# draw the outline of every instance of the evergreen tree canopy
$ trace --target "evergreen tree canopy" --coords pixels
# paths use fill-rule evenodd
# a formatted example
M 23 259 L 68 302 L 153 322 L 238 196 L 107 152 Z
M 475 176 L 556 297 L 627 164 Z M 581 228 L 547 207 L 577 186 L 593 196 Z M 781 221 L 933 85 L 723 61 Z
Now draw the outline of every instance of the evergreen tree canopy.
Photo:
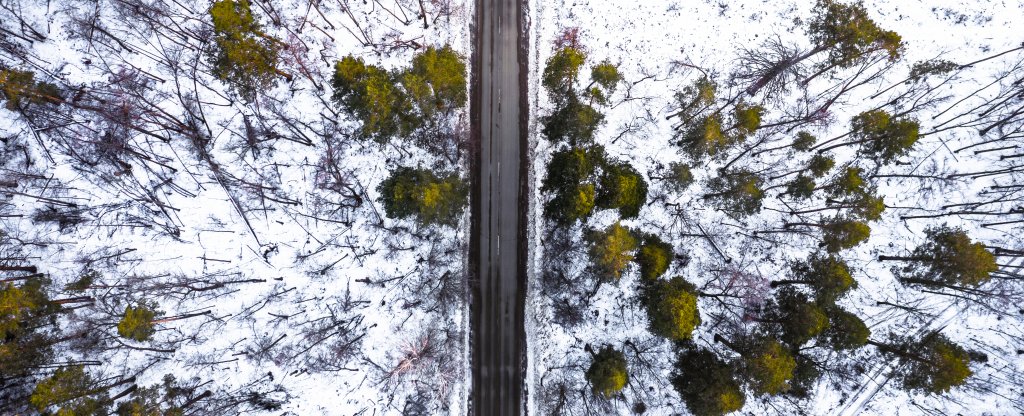
M 866 181 L 863 178 L 863 169 L 856 167 L 848 167 L 840 174 L 835 176 L 826 187 L 829 195 L 835 198 L 859 194 L 865 192 Z
M 817 50 L 829 50 L 828 64 L 844 68 L 852 67 L 863 56 L 876 51 L 885 51 L 893 61 L 902 54 L 901 37 L 895 32 L 882 29 L 868 16 L 867 11 L 861 2 L 846 4 L 831 0 L 818 0 L 814 9 L 814 14 L 808 26 L 808 32 Z
M 813 290 L 818 301 L 826 303 L 833 303 L 852 288 L 856 287 L 857 283 L 853 278 L 845 261 L 833 255 L 823 255 L 819 253 L 811 255 L 807 260 L 793 264 L 792 269 L 794 280 L 788 281 L 790 283 L 800 283 L 810 285 Z M 773 282 L 773 286 L 778 285 Z
M 214 2 L 210 10 L 210 15 L 213 23 L 215 47 L 212 58 L 213 74 L 219 79 L 231 85 L 242 98 L 248 101 L 253 100 L 257 93 L 271 87 L 277 75 L 284 75 L 277 67 L 278 61 L 279 41 L 263 33 L 259 24 L 251 13 L 249 0 L 219 0 Z
M 35 81 L 35 74 L 30 71 L 23 71 L 12 69 L 0 69 L 0 97 L 6 100 L 5 107 L 12 111 L 25 108 L 26 105 L 58 104 L 64 101 L 62 94 L 56 85 L 49 83 Z
M 734 109 L 735 127 L 741 136 L 747 136 L 754 133 L 760 126 L 765 111 L 764 107 L 757 105 L 751 105 L 740 103 Z
M 708 182 L 708 188 L 713 192 L 703 197 L 718 201 L 720 208 L 742 216 L 752 215 L 760 211 L 762 201 L 765 195 L 762 187 L 763 179 L 754 172 L 747 170 L 739 170 L 721 174 Z
M 807 151 L 811 149 L 817 141 L 817 138 L 808 132 L 804 131 L 797 132 L 797 134 L 791 146 L 796 150 L 801 151 Z
M 886 208 L 883 198 L 877 195 L 873 194 L 874 189 L 857 194 L 853 200 L 847 202 L 851 207 L 851 213 L 867 221 L 876 221 L 880 219 L 882 214 Z
M 751 389 L 758 394 L 776 395 L 787 391 L 790 387 L 788 381 L 793 378 L 793 374 L 796 367 L 795 359 L 787 348 L 777 340 L 769 337 L 755 337 L 748 344 L 742 354 L 744 374 L 748 377 Z
M 560 225 L 567 226 L 574 224 L 578 220 L 584 220 L 590 216 L 595 206 L 596 190 L 594 178 L 598 169 L 606 164 L 603 147 L 598 146 L 592 146 L 585 148 L 572 148 L 555 151 L 548 165 L 547 174 L 542 183 L 541 192 L 553 192 L 554 196 L 544 204 L 544 216 Z
M 834 167 L 835 163 L 834 158 L 830 156 L 822 154 L 815 154 L 810 160 L 808 164 L 807 169 L 813 177 L 818 178 L 822 177 L 830 171 Z
M 609 346 L 604 346 L 597 353 L 592 356 L 593 360 L 585 375 L 592 387 L 595 394 L 599 394 L 605 398 L 610 398 L 620 392 L 625 386 L 629 379 L 626 360 L 623 353 Z
M 638 241 L 628 229 L 616 222 L 603 230 L 591 230 L 585 235 L 589 245 L 589 253 L 591 261 L 599 279 L 604 280 L 618 280 L 622 275 L 629 262 L 633 260 L 638 246 Z
M 615 65 L 606 60 L 594 66 L 591 70 L 591 84 L 585 93 L 592 99 L 602 105 L 607 104 L 608 98 L 615 90 L 618 84 L 623 78 Z
M 334 91 L 332 98 L 360 122 L 359 137 L 371 138 L 383 144 L 396 137 L 406 137 L 423 130 L 425 126 L 437 126 L 442 118 L 464 106 L 467 100 L 466 69 L 465 59 L 449 46 L 440 47 L 430 46 L 413 56 L 410 67 L 394 71 L 388 71 L 378 66 L 365 64 L 364 59 L 348 55 L 335 63 L 332 84 Z
M 696 160 L 700 160 L 706 156 L 715 157 L 739 141 L 740 137 L 728 134 L 723 128 L 723 121 L 720 114 L 715 114 L 699 117 L 686 127 L 679 137 L 677 143 L 687 155 Z
M 23 334 L 29 328 L 40 324 L 41 319 L 56 312 L 57 306 L 51 303 L 44 289 L 50 281 L 40 278 L 25 279 L 19 287 L 12 282 L 0 282 L 0 340 L 11 340 Z
M 573 96 L 566 99 L 564 105 L 559 106 L 551 114 L 541 117 L 542 133 L 553 142 L 565 142 L 573 146 L 584 145 L 593 143 L 596 131 L 604 123 L 604 115 L 591 106 Z
M 462 56 L 452 49 L 448 44 L 440 48 L 429 46 L 424 50 L 413 57 L 411 67 L 402 75 L 402 81 L 410 97 L 417 105 L 421 113 L 420 117 L 426 120 L 433 118 L 436 112 L 446 113 L 452 110 L 463 107 L 467 100 L 466 65 Z
M 706 76 L 702 76 L 675 94 L 676 101 L 680 109 L 679 113 L 685 121 L 701 110 L 714 104 L 717 92 L 717 85 Z
M 645 281 L 651 281 L 657 279 L 667 272 L 674 254 L 672 245 L 660 239 L 657 235 L 652 234 L 648 234 L 643 237 L 636 259 L 640 269 L 641 278 Z
M 85 371 L 82 365 L 59 368 L 54 374 L 38 383 L 29 399 L 30 403 L 41 413 L 45 415 L 70 416 L 103 416 L 107 415 L 106 405 L 107 399 L 105 394 L 97 391 L 95 383 L 91 376 Z M 56 407 L 57 411 L 50 411 Z
M 862 320 L 857 316 L 836 306 L 829 306 L 825 310 L 829 320 L 829 327 L 822 333 L 822 337 L 826 345 L 837 351 L 842 350 L 847 350 L 860 348 L 866 344 L 870 335 L 870 330 Z
M 453 225 L 457 223 L 467 202 L 469 186 L 454 173 L 438 176 L 426 169 L 399 167 L 376 188 L 380 194 L 379 200 L 383 205 L 386 215 L 390 218 L 406 218 L 413 217 L 422 224 Z
M 716 416 L 723 415 L 740 410 L 745 402 L 745 396 L 734 376 L 731 366 L 719 358 L 712 351 L 689 345 L 679 350 L 675 364 L 675 371 L 672 376 L 671 380 L 673 387 L 677 391 L 691 413 L 698 416 Z
M 557 102 L 562 99 L 574 93 L 574 86 L 579 76 L 579 73 L 586 60 L 586 54 L 581 50 L 571 47 L 565 47 L 556 51 L 547 61 L 542 77 L 542 85 L 547 89 L 553 100 Z
M 644 301 L 648 317 L 649 327 L 653 334 L 675 341 L 688 340 L 692 338 L 692 332 L 701 323 L 697 303 L 696 288 L 679 275 L 667 280 L 656 280 L 648 283 L 644 290 Z
M 816 187 L 815 181 L 810 177 L 801 174 L 792 180 L 786 187 L 786 194 L 790 195 L 798 199 L 807 199 L 811 197 Z
M 118 334 L 122 337 L 141 342 L 149 340 L 155 330 L 153 322 L 159 312 L 155 309 L 155 305 L 151 305 L 143 302 L 133 307 L 131 306 L 126 307 L 125 311 L 117 327 Z
M 860 113 L 852 119 L 852 135 L 856 142 L 861 144 L 861 152 L 873 158 L 880 164 L 889 164 L 897 158 L 906 155 L 917 141 L 919 137 L 919 125 L 917 121 L 906 118 L 895 119 L 888 113 L 883 110 L 874 110 Z
M 881 259 L 905 260 L 911 263 L 899 272 L 905 282 L 941 286 L 975 287 L 989 280 L 992 272 L 998 271 L 995 256 L 981 243 L 972 241 L 964 230 L 945 226 L 929 228 L 925 232 L 928 240 L 916 248 L 909 257 L 881 257 Z
M 394 75 L 377 66 L 365 64 L 362 58 L 347 56 L 336 62 L 332 83 L 334 87 L 334 100 L 342 104 L 346 111 L 361 121 L 360 136 L 374 139 L 379 142 L 384 143 L 396 136 L 404 136 L 410 133 L 420 121 L 414 118 L 411 101 L 403 89 L 399 88 Z M 416 91 L 429 101 L 430 92 L 425 80 L 417 78 L 422 91 Z
M 829 320 L 824 309 L 812 301 L 804 294 L 789 287 L 785 287 L 778 291 L 775 301 L 768 308 L 767 318 L 778 323 L 781 330 L 780 339 L 784 342 L 796 348 L 822 333 L 829 327 Z
M 815 385 L 821 376 L 821 372 L 816 364 L 809 358 L 803 355 L 797 355 L 795 358 L 796 366 L 793 372 L 793 377 L 789 382 L 790 388 L 785 394 L 801 399 L 805 399 L 809 398 Z
M 31 278 L 20 281 L 20 285 L 13 282 L 0 282 L 0 379 L 14 379 L 30 374 L 51 360 L 53 355 L 53 330 L 57 329 L 56 322 L 56 314 L 59 310 L 59 306 L 51 301 L 45 292 L 50 280 L 43 278 Z
M 839 217 L 835 217 L 825 221 L 821 226 L 822 230 L 822 239 L 820 246 L 830 253 L 836 253 L 840 251 L 854 247 L 867 240 L 870 236 L 870 227 L 866 224 L 862 222 L 850 219 Z
M 622 162 L 606 164 L 600 177 L 596 200 L 597 206 L 603 209 L 617 209 L 621 218 L 634 218 L 638 216 L 640 210 L 646 202 L 647 192 L 647 184 L 642 175 L 628 163 Z
M 685 191 L 692 183 L 694 178 L 691 170 L 691 166 L 685 163 L 673 162 L 669 164 L 669 165 L 667 174 L 662 178 L 666 181 L 666 186 L 672 191 L 678 193 Z
M 914 340 L 903 337 L 897 337 L 897 342 L 890 344 L 867 341 L 879 348 L 882 352 L 895 355 L 903 359 L 906 365 L 898 368 L 896 378 L 902 382 L 902 387 L 909 391 L 918 391 L 935 394 L 945 393 L 954 387 L 962 385 L 973 374 L 970 368 L 971 358 L 968 352 L 938 332 L 927 335 L 920 340 Z

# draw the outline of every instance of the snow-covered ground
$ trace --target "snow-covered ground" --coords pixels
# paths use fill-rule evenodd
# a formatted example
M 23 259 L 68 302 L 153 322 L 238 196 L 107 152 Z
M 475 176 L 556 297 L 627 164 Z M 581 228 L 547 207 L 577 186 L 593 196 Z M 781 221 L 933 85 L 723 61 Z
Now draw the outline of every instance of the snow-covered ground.
M 97 302 L 64 315 L 70 331 L 86 328 L 106 346 L 117 340 L 116 323 L 125 306 L 142 299 L 156 302 L 167 317 L 208 310 L 211 314 L 159 324 L 152 342 L 123 342 L 147 349 L 104 348 L 79 356 L 62 347 L 57 361 L 94 360 L 103 364 L 87 368 L 95 377 L 136 375 L 139 386 L 157 385 L 166 373 L 180 380 L 193 380 L 214 395 L 194 405 L 200 415 L 240 397 L 241 404 L 219 408 L 224 414 L 359 415 L 464 413 L 468 389 L 467 312 L 464 294 L 468 212 L 462 226 L 419 228 L 412 222 L 386 219 L 377 201 L 377 186 L 396 166 L 425 166 L 466 172 L 466 157 L 452 163 L 402 142 L 386 146 L 347 138 L 353 124 L 330 99 L 330 78 L 335 60 L 350 54 L 389 68 L 408 65 L 417 45 L 451 45 L 468 60 L 473 1 L 454 0 L 418 1 L 253 1 L 252 8 L 268 34 L 284 41 L 283 70 L 296 78 L 261 94 L 260 106 L 227 99 L 227 86 L 210 77 L 204 45 L 189 35 L 209 33 L 209 2 L 141 1 L 163 11 L 133 10 L 128 1 L 5 1 L 3 20 L 17 13 L 47 38 L 33 43 L 9 39 L 28 48 L 29 63 L 1 54 L 5 65 L 35 70 L 38 78 L 72 88 L 105 90 L 117 71 L 149 86 L 147 96 L 175 118 L 185 112 L 180 95 L 199 97 L 204 129 L 209 132 L 208 157 L 201 157 L 192 142 L 130 116 L 159 138 L 130 131 L 130 147 L 144 150 L 153 160 L 129 157 L 125 171 L 117 172 L 105 165 L 90 167 L 71 160 L 44 132 L 36 132 L 12 111 L 0 111 L 0 133 L 26 145 L 35 169 L 44 174 L 48 185 L 34 185 L 4 201 L 17 216 L 1 218 L 3 232 L 31 243 L 25 253 L 53 280 L 54 298 L 71 296 L 62 288 L 90 269 L 100 273 L 90 289 L 75 294 L 95 297 Z M 69 227 L 31 221 L 29 214 L 47 205 L 32 195 L 77 202 L 87 222 Z M 352 195 L 325 188 L 321 165 L 330 140 Z M 245 398 L 250 391 L 279 403 L 279 411 L 261 410 Z M 84 111 L 73 113 L 84 131 L 105 129 Z M 153 31 L 135 13 L 143 13 L 167 26 Z M 105 32 L 83 30 L 72 21 L 93 21 Z M 165 286 L 186 282 L 193 290 Z M 195 66 L 200 70 L 194 85 L 190 73 Z M 252 136 L 261 143 L 247 147 Z M 423 6 L 429 18 L 418 17 Z
M 543 201 L 539 188 L 551 153 L 556 147 L 542 135 L 536 120 L 553 109 L 538 81 L 557 37 L 567 28 L 579 27 L 590 65 L 608 58 L 626 78 L 603 111 L 607 118 L 596 139 L 612 156 L 627 161 L 648 177 L 670 162 L 686 160 L 672 140 L 674 93 L 697 79 L 701 67 L 723 85 L 736 69 L 741 48 L 755 48 L 770 37 L 810 49 L 805 29 L 814 4 L 810 1 L 689 1 L 535 0 L 529 1 L 532 201 Z M 1021 249 L 1021 226 L 981 227 L 983 218 L 964 216 L 901 220 L 900 216 L 942 212 L 942 206 L 977 200 L 977 192 L 992 184 L 992 177 L 963 179 L 942 187 L 935 181 L 876 178 L 876 184 L 888 207 L 866 243 L 841 253 L 854 270 L 859 287 L 841 301 L 842 306 L 864 318 L 875 338 L 884 339 L 888 333 L 911 334 L 937 329 L 963 347 L 988 354 L 988 363 L 974 363 L 972 381 L 944 397 L 904 394 L 888 377 L 891 360 L 867 346 L 843 358 L 863 363 L 862 378 L 850 382 L 824 377 L 809 400 L 747 398 L 744 414 L 842 414 L 1020 414 L 1023 361 L 1019 352 L 1024 333 L 1018 298 L 1007 298 L 1001 314 L 945 296 L 926 294 L 896 282 L 888 264 L 877 261 L 877 255 L 906 253 L 924 240 L 923 229 L 944 223 L 966 228 L 972 237 L 993 246 Z M 641 401 L 649 414 L 685 414 L 685 408 L 668 381 L 674 359 L 669 342 L 650 335 L 636 292 L 638 276 L 635 268 L 617 283 L 606 284 L 586 303 L 581 324 L 566 324 L 543 289 L 546 232 L 540 203 L 532 203 L 530 293 L 527 302 L 529 412 L 546 415 L 569 394 L 564 414 L 630 414 Z M 804 258 L 818 246 L 815 238 L 751 233 L 779 229 L 793 208 L 774 196 L 767 197 L 760 213 L 740 221 L 727 216 L 702 200 L 703 185 L 723 162 L 694 166 L 695 183 L 681 195 L 667 192 L 660 181 L 649 179 L 648 202 L 637 219 L 622 222 L 635 229 L 656 233 L 691 261 L 674 263 L 667 275 L 681 275 L 699 287 L 712 288 L 726 272 L 744 275 L 750 292 L 768 296 L 767 281 L 784 278 L 788 261 Z M 1018 21 L 1024 14 L 1021 2 L 945 0 L 924 2 L 868 1 L 863 4 L 880 27 L 898 32 L 907 46 L 903 58 L 883 76 L 859 87 L 831 107 L 827 122 L 806 128 L 822 140 L 847 133 L 851 116 L 885 104 L 902 86 L 873 98 L 874 94 L 905 79 L 912 63 L 938 58 L 965 64 L 1022 45 Z M 924 136 L 904 164 L 886 167 L 880 173 L 946 174 L 1014 165 L 995 154 L 952 151 L 980 141 L 976 128 L 958 128 Z M 926 133 L 999 91 L 997 86 L 972 94 L 1022 57 L 1018 52 L 968 68 L 932 94 L 950 98 L 912 113 Z M 611 344 L 626 351 L 632 377 L 622 396 L 606 401 L 590 396 L 583 374 L 590 362 L 585 345 Z M 736 311 L 703 297 L 700 302 L 703 323 L 694 334 L 697 344 L 723 350 L 711 340 L 723 315 Z M 739 161 L 775 175 L 801 168 L 791 152 L 781 151 Z M 788 144 L 793 137 L 776 128 L 759 134 L 774 134 L 760 149 Z M 598 212 L 585 226 L 600 229 L 617 220 L 613 212 Z M 794 103 L 793 98 L 770 104 L 762 125 L 778 120 L 783 106 Z M 836 149 L 836 167 L 853 160 L 853 149 Z M 809 86 L 811 98 L 836 80 L 819 80 Z M 914 306 L 928 312 L 921 316 L 879 302 Z M 755 323 L 737 317 L 730 320 L 741 331 L 751 329 Z M 726 162 L 762 136 L 756 136 L 726 155 Z M 579 251 L 570 261 L 583 265 L 587 258 Z M 939 113 L 966 96 L 951 113 Z M 720 95 L 730 97 L 740 87 L 730 87 Z M 632 354 L 627 341 L 638 347 Z

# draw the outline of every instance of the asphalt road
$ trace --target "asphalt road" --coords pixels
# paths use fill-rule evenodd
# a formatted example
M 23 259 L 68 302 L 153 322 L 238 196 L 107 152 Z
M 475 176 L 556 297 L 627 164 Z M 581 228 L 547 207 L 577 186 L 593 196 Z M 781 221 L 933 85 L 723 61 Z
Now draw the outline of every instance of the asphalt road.
M 486 416 L 509 416 L 521 414 L 522 402 L 525 335 L 523 327 L 523 308 L 525 277 L 522 260 L 525 247 L 521 234 L 526 202 L 521 200 L 524 145 L 525 88 L 525 52 L 520 61 L 520 0 L 477 0 L 476 33 L 473 69 L 473 136 L 479 152 L 474 161 L 473 217 L 471 244 L 471 266 L 475 271 L 473 301 L 473 390 L 470 414 Z

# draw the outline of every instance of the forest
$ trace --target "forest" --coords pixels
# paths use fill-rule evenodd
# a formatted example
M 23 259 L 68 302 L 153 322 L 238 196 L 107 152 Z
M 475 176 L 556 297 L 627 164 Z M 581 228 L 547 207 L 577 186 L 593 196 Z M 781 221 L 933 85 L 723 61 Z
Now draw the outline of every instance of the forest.
M 933 7 L 898 7 L 892 2 L 819 0 L 772 5 L 744 1 L 686 5 L 667 1 L 637 6 L 621 17 L 610 2 L 533 2 L 531 101 L 534 105 L 531 197 L 537 200 L 531 227 L 530 369 L 531 412 L 561 415 L 652 414 L 835 414 L 1016 414 L 1024 411 L 1022 303 L 1022 189 L 1020 140 L 1024 137 L 1024 39 L 979 6 L 976 13 Z M 944 25 L 956 25 L 952 40 L 935 35 Z M 1002 11 L 1020 17 L 1023 9 L 1017 3 Z
M 464 408 L 465 276 L 467 176 L 468 10 L 456 1 L 404 2 L 222 0 L 194 2 L 155 0 L 50 1 L 2 0 L 0 8 L 0 240 L 0 414 L 48 415 L 441 414 Z
M 525 337 L 523 393 L 525 413 L 544 415 L 1007 415 L 1024 413 L 1024 39 L 1017 29 L 1024 4 L 1011 2 L 853 0 L 711 1 L 520 0 L 526 150 L 524 154 Z M 471 231 L 480 173 L 473 170 L 481 149 L 473 94 L 490 87 L 477 80 L 480 0 L 0 0 L 0 414 L 81 416 L 322 415 L 452 415 L 473 413 L 474 286 Z

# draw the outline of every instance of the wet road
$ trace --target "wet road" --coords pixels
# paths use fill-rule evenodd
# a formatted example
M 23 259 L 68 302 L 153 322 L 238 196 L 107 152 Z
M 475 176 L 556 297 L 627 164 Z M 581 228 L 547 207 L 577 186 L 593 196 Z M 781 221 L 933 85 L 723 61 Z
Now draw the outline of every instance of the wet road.
M 525 203 L 521 199 L 524 120 L 523 68 L 520 64 L 520 0 L 477 0 L 476 33 L 473 72 L 473 135 L 479 151 L 474 164 L 476 177 L 474 182 L 471 266 L 475 271 L 473 305 L 473 386 L 471 414 L 485 416 L 509 416 L 521 414 L 525 333 L 523 327 L 523 305 L 525 277 L 522 261 L 525 245 L 521 240 L 522 223 L 525 218 Z

